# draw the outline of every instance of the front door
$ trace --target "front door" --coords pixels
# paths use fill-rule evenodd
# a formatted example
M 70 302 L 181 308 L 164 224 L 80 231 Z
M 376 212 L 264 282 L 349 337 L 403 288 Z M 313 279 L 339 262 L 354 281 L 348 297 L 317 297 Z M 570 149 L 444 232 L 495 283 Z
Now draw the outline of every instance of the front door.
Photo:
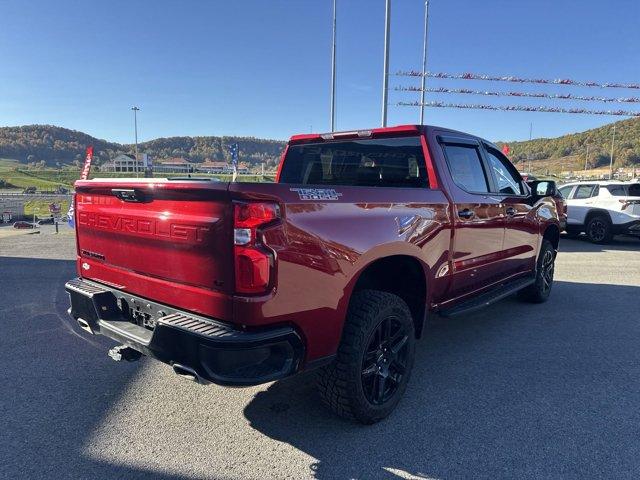
M 531 272 L 534 268 L 538 249 L 539 235 L 539 228 L 534 207 L 530 203 L 521 177 L 515 168 L 505 156 L 491 145 L 484 144 L 484 150 L 492 180 L 492 192 L 501 199 L 505 213 L 505 231 L 502 256 L 502 264 L 505 274 L 511 275 L 523 272 Z
M 471 293 L 501 279 L 503 274 L 499 265 L 503 246 L 504 226 L 504 211 L 500 198 L 491 193 L 489 179 L 489 173 L 482 159 L 480 142 L 471 137 L 460 137 L 438 136 L 450 173 L 449 190 L 454 206 L 453 216 L 454 222 L 453 252 L 451 293 L 454 298 Z

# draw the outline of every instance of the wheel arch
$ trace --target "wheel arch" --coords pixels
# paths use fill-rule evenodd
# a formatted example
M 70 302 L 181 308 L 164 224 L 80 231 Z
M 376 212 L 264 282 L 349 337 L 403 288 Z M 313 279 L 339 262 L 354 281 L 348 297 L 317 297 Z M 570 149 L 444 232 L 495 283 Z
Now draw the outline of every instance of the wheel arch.
M 586 228 L 586 226 L 591 219 L 595 216 L 601 215 L 607 218 L 610 223 L 612 223 L 611 215 L 610 214 L 607 210 L 603 209 L 599 209 L 595 208 L 597 209 L 592 209 L 588 211 L 585 217 L 584 227 Z
M 359 291 L 368 289 L 383 291 L 397 295 L 406 302 L 411 312 L 415 330 L 416 338 L 420 338 L 423 330 L 427 311 L 427 267 L 417 258 L 411 255 L 399 254 L 379 258 L 366 265 L 358 274 L 354 286 L 350 293 L 349 301 Z
M 559 246 L 560 234 L 560 227 L 554 224 L 551 224 L 546 227 L 543 234 L 543 240 L 549 240 L 553 246 L 555 251 L 557 251 Z

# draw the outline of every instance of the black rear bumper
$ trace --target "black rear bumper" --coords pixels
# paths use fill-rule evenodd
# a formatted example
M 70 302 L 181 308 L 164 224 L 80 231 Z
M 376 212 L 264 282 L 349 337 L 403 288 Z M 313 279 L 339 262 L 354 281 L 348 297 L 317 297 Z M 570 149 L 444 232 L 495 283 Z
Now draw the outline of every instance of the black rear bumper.
M 292 327 L 281 327 L 247 331 L 147 300 L 98 283 L 77 278 L 66 283 L 65 288 L 69 294 L 71 302 L 70 315 L 77 320 L 83 329 L 91 333 L 104 335 L 142 353 L 174 366 L 175 370 L 192 371 L 201 383 L 211 382 L 223 385 L 243 386 L 256 385 L 289 376 L 297 371 L 304 355 L 303 342 Z
M 640 220 L 633 221 L 622 224 L 613 225 L 613 234 L 624 234 L 631 235 L 640 236 Z

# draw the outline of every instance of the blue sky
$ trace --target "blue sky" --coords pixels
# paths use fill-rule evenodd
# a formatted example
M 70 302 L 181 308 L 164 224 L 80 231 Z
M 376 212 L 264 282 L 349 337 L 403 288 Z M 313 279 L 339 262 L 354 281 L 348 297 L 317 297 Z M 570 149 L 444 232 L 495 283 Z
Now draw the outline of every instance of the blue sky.
M 133 141 L 131 104 L 140 105 L 139 130 L 141 140 L 178 135 L 243 135 L 283 139 L 294 133 L 329 130 L 331 0 L 140 1 L 0 0 L 0 126 L 45 123 L 76 129 L 104 139 L 128 143 Z M 434 71 L 465 72 L 617 82 L 640 82 L 640 3 L 636 0 L 555 0 L 431 0 L 428 68 Z M 338 0 L 338 67 L 337 126 L 340 130 L 376 126 L 380 124 L 384 6 L 384 0 Z M 427 109 L 425 122 L 463 130 L 494 140 L 528 138 L 531 121 L 534 137 L 559 135 L 592 128 L 620 118 L 542 113 L 513 113 L 447 109 Z M 401 69 L 420 69 L 422 50 L 423 0 L 392 0 L 391 72 Z M 430 80 L 429 86 L 617 96 L 640 96 L 639 91 L 588 89 L 478 82 Z M 492 100 L 483 97 L 439 95 L 427 99 L 466 103 L 532 104 L 592 108 L 617 108 L 588 102 Z M 388 124 L 415 123 L 419 116 L 416 108 L 390 106 Z M 417 100 L 417 95 L 390 91 L 390 101 Z M 391 86 L 418 84 L 418 79 L 391 78 Z M 632 103 L 617 107 L 632 110 Z

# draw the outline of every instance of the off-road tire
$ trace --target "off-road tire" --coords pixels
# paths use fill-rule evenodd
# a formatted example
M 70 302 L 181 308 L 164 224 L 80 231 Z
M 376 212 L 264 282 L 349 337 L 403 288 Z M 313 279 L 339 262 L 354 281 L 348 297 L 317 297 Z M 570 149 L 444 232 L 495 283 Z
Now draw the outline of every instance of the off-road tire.
M 612 227 L 610 219 L 603 215 L 595 215 L 590 218 L 585 227 L 586 235 L 591 242 L 597 244 L 607 244 L 613 239 Z
M 318 373 L 317 385 L 323 401 L 339 416 L 366 424 L 372 424 L 385 418 L 395 409 L 406 388 L 414 362 L 415 348 L 415 331 L 410 310 L 405 302 L 399 297 L 390 293 L 373 290 L 364 290 L 354 293 L 349 306 L 346 320 L 336 358 L 331 364 L 321 369 Z M 395 326 L 402 330 L 403 346 L 399 350 L 403 355 L 403 366 L 398 359 L 393 360 L 392 348 L 375 347 L 384 336 L 384 330 L 387 323 L 389 330 L 395 331 Z M 386 387 L 390 397 L 384 401 L 384 394 L 379 404 L 369 398 L 377 392 L 381 382 L 383 391 L 385 382 L 389 382 Z M 370 368 L 367 363 L 372 358 L 378 358 Z M 391 369 L 396 361 L 398 370 Z M 391 333 L 387 345 L 392 345 Z M 376 373 L 370 373 L 371 368 L 377 369 Z M 379 384 L 372 383 L 370 388 L 369 383 L 377 380 Z M 396 373 L 403 369 L 401 376 Z M 376 375 L 373 379 L 368 375 Z M 383 367 L 376 367 L 379 363 Z M 381 372 L 381 368 L 388 370 Z M 385 372 L 388 376 L 382 377 Z
M 552 288 L 555 263 L 556 252 L 553 246 L 549 240 L 544 239 L 542 243 L 537 262 L 535 282 L 529 286 L 519 291 L 518 294 L 520 299 L 532 303 L 541 303 L 546 302 L 550 294 Z

